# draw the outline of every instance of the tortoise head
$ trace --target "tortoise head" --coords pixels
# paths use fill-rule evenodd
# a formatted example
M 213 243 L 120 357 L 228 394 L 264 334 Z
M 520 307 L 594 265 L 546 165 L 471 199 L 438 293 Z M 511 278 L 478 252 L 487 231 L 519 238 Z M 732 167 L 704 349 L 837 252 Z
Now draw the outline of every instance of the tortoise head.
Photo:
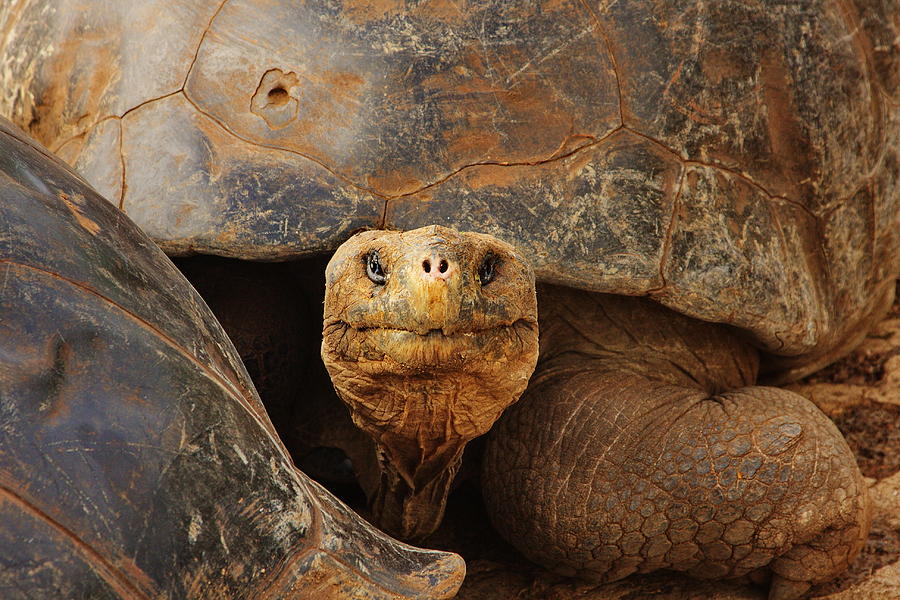
M 370 501 L 379 526 L 402 538 L 415 540 L 431 533 L 441 521 L 449 489 L 467 442 L 489 430 L 504 409 L 517 400 L 526 386 L 537 360 L 538 336 L 534 273 L 529 264 L 509 245 L 490 236 L 431 226 L 407 232 L 369 231 L 355 235 L 338 249 L 327 267 L 322 356 L 339 396 L 349 406 L 354 422 L 375 440 L 381 479 Z

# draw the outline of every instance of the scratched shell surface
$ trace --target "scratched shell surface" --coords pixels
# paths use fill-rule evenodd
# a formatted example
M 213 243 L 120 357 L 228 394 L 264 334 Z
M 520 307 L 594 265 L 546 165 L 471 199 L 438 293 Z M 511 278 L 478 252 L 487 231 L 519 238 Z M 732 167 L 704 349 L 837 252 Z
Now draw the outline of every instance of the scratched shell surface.
M 450 597 L 462 578 L 460 558 L 404 546 L 377 532 L 296 469 L 274 430 L 236 352 L 202 300 L 161 251 L 125 215 L 98 195 L 64 164 L 0 118 L 0 548 L 0 598 L 344 598 L 408 598 Z
M 5 83 L 0 108 L 78 169 L 170 254 L 198 252 L 259 259 L 284 259 L 333 249 L 357 229 L 379 227 L 406 229 L 434 223 L 490 233 L 514 244 L 533 259 L 540 279 L 597 291 L 650 296 L 688 315 L 747 328 L 765 348 L 811 367 L 847 347 L 885 303 L 898 270 L 900 106 L 900 54 L 894 0 L 724 1 L 562 0 L 512 3 L 495 0 L 268 2 L 253 0 L 131 3 L 25 0 L 0 15 L 5 42 L 0 62 Z

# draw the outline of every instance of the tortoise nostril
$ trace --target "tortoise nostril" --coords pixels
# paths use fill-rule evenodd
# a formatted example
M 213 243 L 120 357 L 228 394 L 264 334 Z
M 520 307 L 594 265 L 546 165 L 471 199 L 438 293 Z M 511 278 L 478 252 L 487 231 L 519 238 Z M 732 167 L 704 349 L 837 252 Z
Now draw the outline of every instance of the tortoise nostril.
M 439 281 L 438 280 L 444 281 L 449 279 L 455 271 L 455 267 L 448 259 L 444 258 L 439 253 L 429 253 L 426 258 L 423 258 L 421 263 L 422 269 L 421 276 L 429 280 Z

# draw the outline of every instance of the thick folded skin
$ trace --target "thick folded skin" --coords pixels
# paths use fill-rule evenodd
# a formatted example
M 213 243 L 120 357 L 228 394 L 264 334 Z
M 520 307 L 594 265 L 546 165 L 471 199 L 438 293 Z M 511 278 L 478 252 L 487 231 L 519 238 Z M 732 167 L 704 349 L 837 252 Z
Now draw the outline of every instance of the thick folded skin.
M 845 569 L 859 551 L 869 529 L 870 509 L 866 488 L 850 450 L 836 427 L 811 402 L 787 390 L 755 386 L 757 354 L 729 328 L 690 320 L 643 299 L 599 295 L 551 287 L 540 289 L 541 359 L 529 389 L 494 428 L 485 458 L 483 483 L 486 502 L 496 527 L 529 558 L 558 572 L 601 581 L 615 580 L 634 573 L 671 568 L 700 578 L 771 577 L 770 599 L 801 597 L 812 584 L 830 579 Z

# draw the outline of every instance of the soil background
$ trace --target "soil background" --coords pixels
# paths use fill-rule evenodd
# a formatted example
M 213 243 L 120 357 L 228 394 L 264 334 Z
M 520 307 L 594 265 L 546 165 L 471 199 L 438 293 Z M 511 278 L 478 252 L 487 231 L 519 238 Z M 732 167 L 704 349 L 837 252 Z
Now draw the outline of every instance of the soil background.
M 787 387 L 809 398 L 833 419 L 846 438 L 870 487 L 874 510 L 872 529 L 865 547 L 849 571 L 836 580 L 813 588 L 809 597 L 833 600 L 900 600 L 900 289 L 898 285 L 898 297 L 887 317 L 871 331 L 862 344 L 846 357 L 802 381 Z M 768 590 L 743 582 L 703 582 L 675 573 L 659 573 L 629 577 L 621 581 L 603 585 L 585 584 L 554 575 L 528 562 L 494 532 L 482 507 L 477 487 L 470 483 L 461 486 L 450 498 L 445 525 L 423 545 L 455 551 L 463 555 L 467 563 L 467 576 L 457 597 L 461 600 L 597 600 L 657 598 L 669 600 L 763 600 Z

